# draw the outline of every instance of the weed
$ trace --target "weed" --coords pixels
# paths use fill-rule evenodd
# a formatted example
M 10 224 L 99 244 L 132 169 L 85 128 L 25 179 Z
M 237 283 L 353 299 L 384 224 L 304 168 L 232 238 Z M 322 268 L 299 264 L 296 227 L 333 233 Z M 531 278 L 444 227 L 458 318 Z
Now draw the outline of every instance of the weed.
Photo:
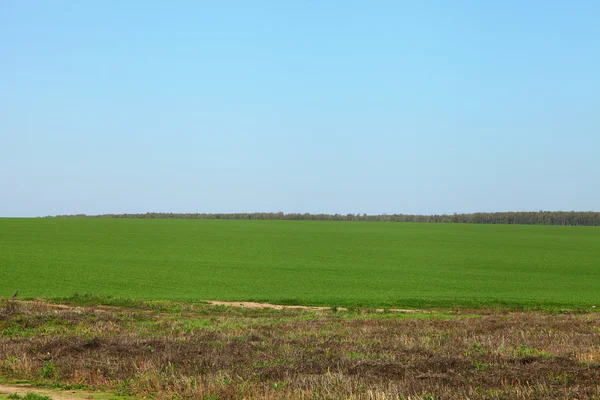
M 118 386 L 115 390 L 115 395 L 120 396 L 129 396 L 133 395 L 133 393 L 130 387 L 131 381 L 131 379 L 124 379 Z
M 479 372 L 488 370 L 490 367 L 490 365 L 486 363 L 477 362 L 473 362 L 472 365 L 474 370 L 479 371 Z
M 53 382 L 50 386 L 54 388 L 55 388 L 63 390 L 87 390 L 91 388 L 87 385 L 79 383 L 69 383 L 57 382 Z
M 346 354 L 346 358 L 350 360 L 355 359 L 359 359 L 368 357 L 365 354 L 356 352 L 350 352 Z
M 573 376 L 567 373 L 561 373 L 554 376 L 551 376 L 552 381 L 556 384 L 565 385 L 570 383 L 574 380 Z
M 34 393 L 27 393 L 23 398 L 22 400 L 52 400 L 51 397 Z
M 485 350 L 483 346 L 481 344 L 475 343 L 471 345 L 474 352 L 480 355 L 484 355 L 485 354 Z
M 42 378 L 47 379 L 53 379 L 57 377 L 57 370 L 55 365 L 53 361 L 49 360 L 42 366 L 40 374 Z
M 552 358 L 552 355 L 546 352 L 538 350 L 539 349 L 522 344 L 524 345 L 520 345 L 516 350 L 515 348 L 514 354 L 518 357 L 522 358 L 533 357 L 540 357 L 549 359 Z
M 6 363 L 11 364 L 15 364 L 19 362 L 19 358 L 15 356 L 10 355 L 6 355 L 5 360 Z
M 19 400 L 52 400 L 51 397 L 45 396 L 46 395 L 41 395 L 34 393 L 28 393 L 24 396 L 21 396 L 15 393 L 16 394 L 11 394 L 7 397 L 10 399 Z

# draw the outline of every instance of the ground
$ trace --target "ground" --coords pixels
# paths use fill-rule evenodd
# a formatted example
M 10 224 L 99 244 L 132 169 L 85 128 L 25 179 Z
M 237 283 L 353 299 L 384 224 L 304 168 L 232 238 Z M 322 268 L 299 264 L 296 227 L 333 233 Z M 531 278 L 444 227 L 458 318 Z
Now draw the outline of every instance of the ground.
M 45 301 L 1 303 L 0 323 L 0 374 L 5 382 L 19 380 L 40 386 L 99 395 L 165 399 L 286 398 L 477 399 L 600 398 L 600 314 L 554 310 L 549 312 L 496 309 L 423 311 L 408 313 L 385 310 L 296 309 L 248 308 L 212 305 L 207 303 L 131 302 L 127 306 L 101 305 L 91 297 L 56 305 Z
M 52 388 L 35 386 L 30 384 L 7 383 L 5 384 L 0 383 L 0 400 L 9 400 L 16 399 L 15 394 L 25 398 L 25 400 L 48 400 L 49 397 L 52 400 L 125 400 L 125 397 L 112 395 L 106 393 L 81 390 L 64 390 Z M 29 399 L 25 396 L 29 395 L 32 399 Z M 31 396 L 31 394 L 34 394 L 40 397 Z

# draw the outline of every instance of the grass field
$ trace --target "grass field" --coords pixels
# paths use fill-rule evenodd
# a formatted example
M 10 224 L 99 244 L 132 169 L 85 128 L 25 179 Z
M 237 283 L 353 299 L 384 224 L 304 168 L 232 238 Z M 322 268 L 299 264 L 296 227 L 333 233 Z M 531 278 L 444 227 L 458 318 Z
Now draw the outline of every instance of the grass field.
M 292 221 L 73 219 L 0 219 L 0 296 L 7 297 L 17 288 L 20 298 L 40 297 L 57 298 L 72 296 L 75 292 L 134 299 L 203 300 L 246 300 L 317 305 L 403 307 L 501 305 L 535 307 L 600 307 L 600 228 L 582 227 L 434 224 Z

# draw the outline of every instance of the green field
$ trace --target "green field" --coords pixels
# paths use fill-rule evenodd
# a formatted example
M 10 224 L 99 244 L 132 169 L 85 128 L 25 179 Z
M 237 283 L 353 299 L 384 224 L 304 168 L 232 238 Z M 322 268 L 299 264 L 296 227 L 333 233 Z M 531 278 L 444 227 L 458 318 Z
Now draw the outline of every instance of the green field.
M 581 227 L 353 222 L 214 220 L 50 219 L 0 219 L 0 296 L 10 296 L 16 288 L 21 298 L 39 297 L 56 298 L 73 296 L 74 292 L 122 298 L 180 300 L 246 300 L 317 305 L 402 307 L 502 305 L 535 307 L 540 306 L 589 307 L 600 304 L 600 227 Z

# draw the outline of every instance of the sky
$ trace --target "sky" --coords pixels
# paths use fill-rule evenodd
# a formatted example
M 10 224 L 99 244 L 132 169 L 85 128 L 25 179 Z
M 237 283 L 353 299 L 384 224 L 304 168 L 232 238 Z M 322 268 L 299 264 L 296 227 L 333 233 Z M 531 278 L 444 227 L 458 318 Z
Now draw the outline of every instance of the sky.
M 600 1 L 509 0 L 505 1 L 308 1 L 0 0 L 0 216 L 38 216 L 81 213 L 206 212 L 417 213 L 421 214 L 529 210 L 600 211 Z

